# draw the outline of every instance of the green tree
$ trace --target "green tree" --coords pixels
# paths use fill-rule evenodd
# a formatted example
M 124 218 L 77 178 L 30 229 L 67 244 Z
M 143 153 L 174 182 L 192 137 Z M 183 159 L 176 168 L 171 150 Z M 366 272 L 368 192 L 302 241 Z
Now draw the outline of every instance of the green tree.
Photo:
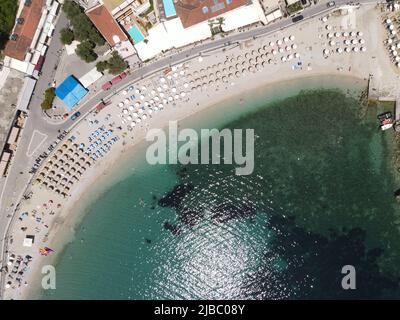
M 54 101 L 55 96 L 55 92 L 54 88 L 47 88 L 45 92 L 45 96 L 44 100 L 41 105 L 41 107 L 44 111 L 45 110 L 51 109 L 53 101 Z
M 65 45 L 69 45 L 73 42 L 74 38 L 74 34 L 72 30 L 67 28 L 63 28 L 60 32 L 60 38 L 61 42 Z
M 106 71 L 109 67 L 109 65 L 107 61 L 99 61 L 96 65 L 97 71 L 102 72 Z
M 14 25 L 17 11 L 18 7 L 18 2 L 14 0 L 1 0 L 0 3 L 0 50 L 4 49 L 5 45 L 8 40 Z
M 112 57 L 108 60 L 108 70 L 111 74 L 115 75 L 120 73 L 124 71 L 124 70 L 128 68 L 128 63 L 121 57 L 117 51 L 115 51 L 112 53 Z
M 84 41 L 78 45 L 75 52 L 81 59 L 88 63 L 95 61 L 97 59 L 97 55 L 93 50 L 95 46 L 92 42 L 88 41 Z
M 63 6 L 63 10 L 70 22 L 72 27 L 75 39 L 82 42 L 88 40 L 92 42 L 97 45 L 103 45 L 105 42 L 104 38 L 103 38 L 86 15 L 83 10 L 79 5 L 74 2 L 67 0 Z

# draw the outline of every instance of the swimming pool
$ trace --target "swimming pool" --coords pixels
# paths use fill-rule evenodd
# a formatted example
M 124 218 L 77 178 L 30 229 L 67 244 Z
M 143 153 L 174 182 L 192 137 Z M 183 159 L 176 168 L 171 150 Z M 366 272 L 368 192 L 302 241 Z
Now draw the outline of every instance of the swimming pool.
M 166 17 L 171 17 L 176 15 L 176 11 L 173 2 L 173 0 L 163 0 L 164 9 Z
M 129 35 L 131 36 L 135 43 L 138 43 L 144 40 L 144 36 L 143 35 L 140 31 L 136 26 L 131 26 L 131 27 L 128 31 Z

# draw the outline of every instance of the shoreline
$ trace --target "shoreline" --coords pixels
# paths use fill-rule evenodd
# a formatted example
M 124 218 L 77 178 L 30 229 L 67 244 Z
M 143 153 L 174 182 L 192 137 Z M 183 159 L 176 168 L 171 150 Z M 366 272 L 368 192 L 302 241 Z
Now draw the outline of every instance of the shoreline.
M 96 171 L 93 171 L 90 177 L 86 177 L 85 185 L 80 185 L 79 189 L 91 191 L 87 192 L 76 192 L 69 200 L 60 214 L 66 216 L 64 221 L 53 230 L 53 237 L 49 239 L 58 254 L 45 262 L 56 267 L 65 252 L 68 245 L 74 241 L 79 241 L 75 237 L 76 230 L 82 223 L 88 212 L 88 210 L 92 203 L 101 197 L 103 193 L 116 184 L 126 179 L 122 174 L 123 170 L 118 168 L 119 164 L 122 167 L 126 166 L 128 162 L 132 165 L 131 160 L 139 162 L 143 159 L 138 159 L 142 152 L 135 153 L 140 149 L 144 149 L 146 144 L 145 137 L 131 145 L 126 145 L 119 153 L 119 157 L 115 157 Z M 234 100 L 238 100 L 254 92 L 258 95 L 262 95 L 261 91 L 272 91 L 273 89 L 282 88 L 289 84 L 296 86 L 301 82 L 327 80 L 328 84 L 332 79 L 332 75 L 335 81 L 341 82 L 344 78 L 346 83 L 363 82 L 366 80 L 352 75 L 314 74 L 316 75 L 310 75 L 302 76 L 273 83 L 262 84 L 250 90 L 244 90 L 232 97 L 227 98 L 221 101 L 213 102 L 199 110 L 195 110 L 184 118 L 178 119 L 178 125 L 191 120 L 196 122 L 196 116 L 206 115 L 216 111 L 222 106 L 227 106 Z M 40 287 L 38 286 L 41 275 L 37 273 L 37 277 L 31 280 L 32 287 L 27 290 L 24 298 L 38 299 L 42 297 Z M 278 101 L 297 94 L 301 91 L 311 89 L 309 88 L 304 88 L 304 82 L 295 93 L 291 92 L 284 96 L 275 97 L 268 103 Z M 344 88 L 340 88 L 335 84 L 331 85 L 326 86 L 314 89 L 336 89 L 345 90 Z M 255 111 L 259 107 L 253 107 L 250 112 Z M 120 171 L 119 174 L 113 175 L 116 171 Z M 162 129 L 169 125 L 167 123 Z M 66 211 L 71 211 L 67 214 L 66 215 Z
M 64 200 L 59 200 L 63 207 L 49 225 L 45 243 L 50 243 L 56 254 L 43 260 L 33 248 L 31 252 L 37 255 L 24 279 L 28 282 L 30 286 L 18 288 L 13 296 L 11 291 L 9 298 L 20 299 L 37 296 L 40 290 L 38 283 L 40 276 L 39 267 L 44 264 L 57 263 L 64 252 L 66 245 L 73 241 L 76 227 L 82 222 L 90 205 L 90 194 L 93 199 L 97 198 L 110 187 L 124 178 L 112 175 L 117 165 L 129 160 L 131 155 L 144 146 L 144 137 L 149 128 L 165 128 L 169 120 L 192 121 L 196 124 L 196 119 L 204 115 L 210 115 L 214 110 L 227 108 L 230 102 L 239 100 L 243 96 L 254 98 L 254 93 L 261 95 L 260 91 L 264 90 L 279 91 L 288 95 L 292 94 L 284 90 L 288 83 L 305 83 L 309 79 L 336 79 L 342 84 L 345 77 L 350 83 L 354 83 L 354 78 L 361 82 L 365 81 L 370 73 L 381 75 L 390 63 L 381 48 L 383 44 L 374 43 L 371 40 L 370 52 L 362 59 L 355 61 L 351 55 L 335 55 L 329 63 L 322 57 L 320 48 L 316 44 L 317 49 L 308 51 L 307 35 L 292 27 L 284 31 L 253 41 L 257 45 L 265 43 L 271 40 L 275 41 L 290 32 L 300 39 L 299 46 L 303 48 L 302 54 L 304 63 L 300 70 L 290 68 L 288 64 L 276 62 L 263 71 L 248 75 L 235 81 L 235 87 L 228 84 L 210 86 L 200 90 L 193 90 L 192 96 L 185 101 L 169 106 L 156 116 L 149 119 L 146 125 L 137 126 L 133 132 L 123 132 L 123 143 L 119 143 L 113 146 L 113 151 L 100 161 L 94 164 L 85 175 L 73 188 L 70 196 Z M 43 194 L 38 196 L 37 204 L 29 203 L 27 211 L 46 201 L 53 196 L 41 189 L 35 188 Z M 233 57 L 245 49 L 235 47 L 236 51 L 221 53 L 221 56 L 211 56 L 203 59 L 215 63 L 225 54 Z M 100 112 L 99 117 L 104 116 L 108 112 L 118 115 L 120 111 L 116 105 L 118 101 L 118 94 L 113 104 Z M 89 130 L 86 126 L 89 119 L 84 119 L 70 135 L 77 133 L 78 138 Z M 204 69 L 204 64 L 191 62 L 188 67 L 189 72 L 195 73 Z M 376 24 L 371 24 L 369 15 L 372 10 L 366 9 L 363 17 L 370 28 L 375 28 Z M 314 19 L 301 26 L 311 30 L 318 29 L 312 24 Z M 374 54 L 380 56 L 379 64 L 373 65 Z M 321 49 L 326 45 L 321 37 L 316 41 L 321 41 Z M 382 86 L 386 85 L 386 78 L 381 78 Z M 18 243 L 22 242 L 21 235 L 17 234 Z M 226 113 L 226 120 L 235 113 Z M 392 80 L 392 73 L 384 76 Z M 372 59 L 369 65 L 367 59 Z M 315 81 L 320 85 L 322 81 Z M 147 84 L 147 79 L 142 80 Z

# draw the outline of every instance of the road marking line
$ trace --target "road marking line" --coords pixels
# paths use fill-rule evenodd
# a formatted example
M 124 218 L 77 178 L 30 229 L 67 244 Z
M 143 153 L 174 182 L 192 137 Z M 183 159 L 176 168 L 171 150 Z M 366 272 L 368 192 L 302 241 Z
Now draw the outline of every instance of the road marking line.
M 39 131 L 35 129 L 33 132 L 33 134 L 29 143 L 27 152 L 26 153 L 27 156 L 30 157 L 34 154 L 37 149 L 41 146 L 46 139 L 47 139 L 48 135 L 44 134 Z M 31 145 L 34 139 L 36 134 L 38 134 L 44 137 L 40 142 L 35 148 L 32 152 L 29 152 L 31 148 Z

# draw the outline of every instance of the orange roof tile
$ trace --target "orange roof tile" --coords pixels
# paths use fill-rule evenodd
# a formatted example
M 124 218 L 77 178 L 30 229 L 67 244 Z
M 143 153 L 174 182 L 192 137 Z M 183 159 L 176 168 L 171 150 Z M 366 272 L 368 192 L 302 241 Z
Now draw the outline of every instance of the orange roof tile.
M 126 35 L 118 24 L 111 15 L 104 5 L 100 5 L 86 12 L 86 14 L 106 40 L 110 45 L 114 47 L 120 40 L 121 41 L 125 41 L 128 39 Z M 118 36 L 119 41 L 116 40 L 115 36 Z
M 181 20 L 182 24 L 186 28 L 196 24 L 210 19 L 218 16 L 231 10 L 235 9 L 244 5 L 251 4 L 251 0 L 178 0 L 174 4 L 177 14 Z
M 32 42 L 35 33 L 39 23 L 41 17 L 44 0 L 31 0 L 31 4 L 28 6 L 24 6 L 19 17 L 24 19 L 23 25 L 16 24 L 13 33 L 17 34 L 18 38 L 16 41 L 10 40 L 7 43 L 4 51 L 5 55 L 19 60 L 24 61 L 26 53 Z

